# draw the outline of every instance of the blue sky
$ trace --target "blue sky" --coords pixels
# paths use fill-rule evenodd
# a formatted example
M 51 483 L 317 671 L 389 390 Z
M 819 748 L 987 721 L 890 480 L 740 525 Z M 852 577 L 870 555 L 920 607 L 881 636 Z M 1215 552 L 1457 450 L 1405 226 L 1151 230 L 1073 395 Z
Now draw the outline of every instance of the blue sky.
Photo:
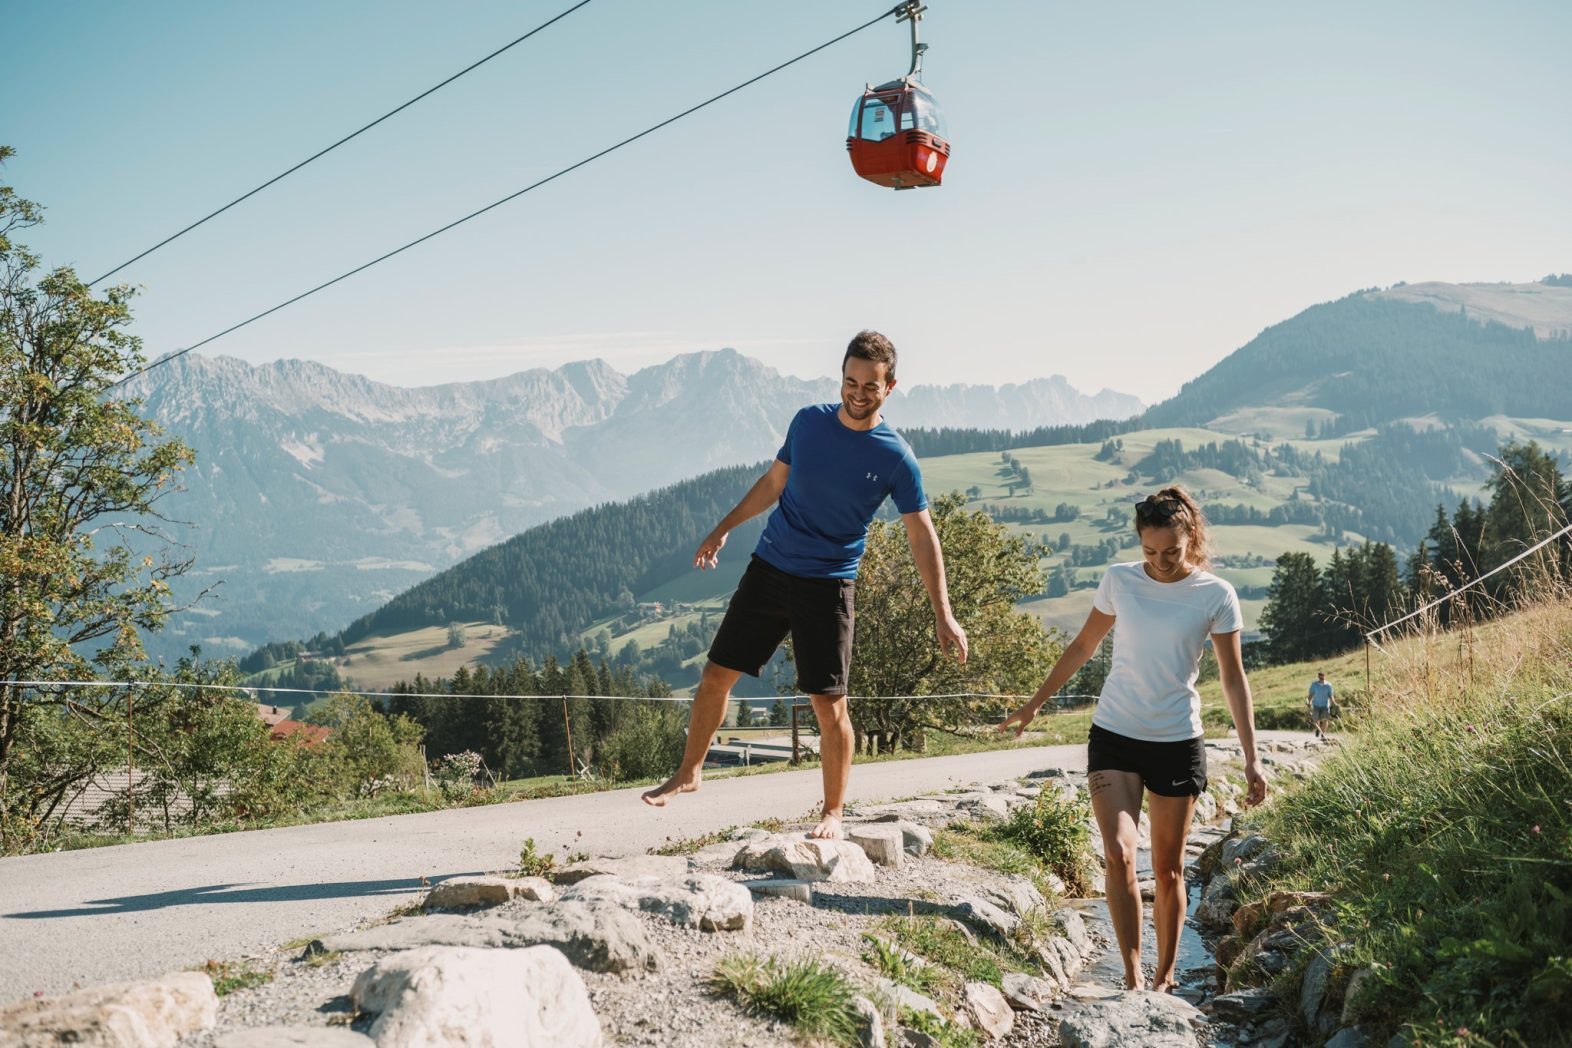
M 1564 3 L 1058 4 L 1004 0 L 929 0 L 927 82 L 945 109 L 955 150 L 942 189 L 895 193 L 856 180 L 843 151 L 846 117 L 861 85 L 905 72 L 908 38 L 891 20 L 546 188 L 202 350 L 257 361 L 300 356 L 407 386 L 490 376 L 597 355 L 628 371 L 684 351 L 732 345 L 794 375 L 832 374 L 847 336 L 864 325 L 885 330 L 902 350 L 905 383 L 1018 381 L 1060 372 L 1088 392 L 1106 386 L 1158 400 L 1269 325 L 1315 302 L 1398 280 L 1523 281 L 1572 268 L 1572 6 Z M 19 149 L 4 177 L 47 209 L 47 224 L 24 238 L 47 259 L 96 275 L 549 17 L 569 1 L 445 5 L 387 0 L 237 2 L 10 4 L 0 77 L 0 140 Z M 136 323 L 150 356 L 184 346 L 541 177 L 878 14 L 881 3 L 596 0 L 580 12 L 117 277 L 143 286 Z

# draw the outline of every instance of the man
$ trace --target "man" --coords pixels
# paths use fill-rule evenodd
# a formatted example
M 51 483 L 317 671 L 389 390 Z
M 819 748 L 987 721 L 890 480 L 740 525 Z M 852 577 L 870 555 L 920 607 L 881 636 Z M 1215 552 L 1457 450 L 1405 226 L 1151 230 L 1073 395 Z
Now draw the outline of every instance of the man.
M 1310 709 L 1311 720 L 1317 737 L 1324 739 L 1326 723 L 1330 716 L 1333 699 L 1333 687 L 1326 679 L 1325 671 L 1317 673 L 1317 680 L 1310 684 L 1307 699 Z
M 757 677 L 783 639 L 791 634 L 799 690 L 809 695 L 820 726 L 824 803 L 813 837 L 839 839 L 854 742 L 846 700 L 853 638 L 855 579 L 869 524 L 886 497 L 892 497 L 905 525 L 912 554 L 932 604 L 940 650 L 966 661 L 968 638 L 951 611 L 941 550 L 929 513 L 917 461 L 906 443 L 881 419 L 880 409 L 896 384 L 896 351 L 887 337 L 866 330 L 853 338 L 844 355 L 840 404 L 816 405 L 799 410 L 771 467 L 701 543 L 693 561 L 698 568 L 713 568 L 731 530 L 776 504 L 716 636 L 694 698 L 682 764 L 670 781 L 642 795 L 646 804 L 662 807 L 671 795 L 698 789 L 709 742 L 723 721 L 732 687 L 743 673 Z

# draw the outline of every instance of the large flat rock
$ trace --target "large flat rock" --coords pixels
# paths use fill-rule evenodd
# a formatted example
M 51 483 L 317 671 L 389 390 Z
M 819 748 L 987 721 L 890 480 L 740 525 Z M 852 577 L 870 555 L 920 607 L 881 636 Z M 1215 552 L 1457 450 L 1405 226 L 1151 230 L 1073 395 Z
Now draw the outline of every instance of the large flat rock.
M 537 945 L 554 946 L 576 965 L 587 970 L 629 975 L 658 970 L 660 958 L 639 920 L 619 907 L 587 905 L 579 902 L 560 902 L 550 905 L 538 904 L 522 913 L 474 915 L 436 914 L 402 919 L 387 924 L 318 940 L 312 949 L 335 951 L 405 950 L 434 945 L 486 948 L 525 948 Z
M 0 1048 L 56 1048 L 62 1044 L 85 1048 L 172 1048 L 183 1036 L 214 1027 L 219 1003 L 209 976 L 198 972 L 175 972 L 153 980 L 86 988 L 59 996 L 26 1000 L 0 1009 Z

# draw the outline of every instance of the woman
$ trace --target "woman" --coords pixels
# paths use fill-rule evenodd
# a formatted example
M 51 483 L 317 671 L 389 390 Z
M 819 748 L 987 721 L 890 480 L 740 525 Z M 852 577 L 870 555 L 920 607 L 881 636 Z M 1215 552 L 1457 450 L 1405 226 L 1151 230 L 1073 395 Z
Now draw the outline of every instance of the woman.
M 1207 785 L 1206 753 L 1196 684 L 1204 643 L 1210 634 L 1229 708 L 1246 758 L 1247 805 L 1263 801 L 1267 787 L 1256 752 L 1251 692 L 1242 666 L 1240 643 L 1241 613 L 1234 587 L 1209 571 L 1208 526 L 1201 509 L 1185 490 L 1173 485 L 1137 503 L 1134 521 L 1144 560 L 1111 565 L 1101 580 L 1087 621 L 1032 698 L 998 727 L 1019 736 L 1040 709 L 1094 653 L 1110 629 L 1114 629 L 1112 663 L 1094 714 L 1088 753 L 1088 789 L 1105 849 L 1107 902 L 1130 989 L 1146 988 L 1141 962 L 1141 902 L 1137 884 L 1137 843 L 1143 788 L 1147 791 L 1156 895 L 1153 910 L 1158 956 L 1151 989 L 1171 993 L 1186 899 L 1183 878 L 1183 849 L 1197 798 Z

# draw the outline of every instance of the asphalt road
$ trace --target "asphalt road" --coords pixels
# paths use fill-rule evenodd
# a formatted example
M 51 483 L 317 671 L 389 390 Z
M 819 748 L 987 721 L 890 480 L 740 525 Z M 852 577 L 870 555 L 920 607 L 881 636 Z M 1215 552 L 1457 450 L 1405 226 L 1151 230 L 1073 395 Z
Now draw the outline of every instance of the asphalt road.
M 712 781 L 697 793 L 678 797 L 662 810 L 642 805 L 639 788 L 472 808 L 0 859 L 0 1004 L 42 992 L 143 977 L 263 951 L 301 936 L 346 929 L 419 896 L 421 876 L 435 879 L 510 867 L 525 836 L 554 854 L 580 850 L 606 856 L 641 853 L 671 838 L 686 838 L 766 817 L 797 819 L 815 811 L 822 795 L 820 773 L 816 769 Z M 1051 766 L 1085 770 L 1084 744 L 859 765 L 853 770 L 849 801 L 873 802 L 1016 776 Z

